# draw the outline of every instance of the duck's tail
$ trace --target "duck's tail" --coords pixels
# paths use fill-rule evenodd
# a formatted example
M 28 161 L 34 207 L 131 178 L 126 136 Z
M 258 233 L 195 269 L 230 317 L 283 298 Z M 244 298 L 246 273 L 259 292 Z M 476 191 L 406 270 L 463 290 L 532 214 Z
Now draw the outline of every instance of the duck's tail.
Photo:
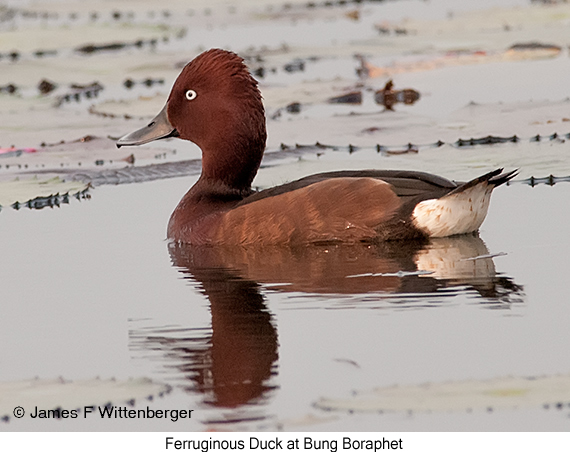
M 506 173 L 501 173 L 496 176 L 491 178 L 488 182 L 496 187 L 508 182 L 519 174 L 519 170 L 518 168 L 513 170 Z M 501 171 L 504 169 L 500 169 Z
M 517 169 L 503 174 L 502 167 L 472 180 L 459 186 L 440 198 L 426 200 L 417 204 L 412 214 L 414 225 L 431 237 L 442 237 L 473 232 L 479 229 L 487 214 L 491 193 L 496 186 L 506 183 L 517 175 Z
M 443 197 L 445 197 L 457 194 L 482 183 L 486 182 L 494 188 L 503 184 L 509 181 L 518 175 L 518 169 L 503 173 L 504 168 L 499 168 L 494 170 L 460 185 L 460 186 L 450 192 Z

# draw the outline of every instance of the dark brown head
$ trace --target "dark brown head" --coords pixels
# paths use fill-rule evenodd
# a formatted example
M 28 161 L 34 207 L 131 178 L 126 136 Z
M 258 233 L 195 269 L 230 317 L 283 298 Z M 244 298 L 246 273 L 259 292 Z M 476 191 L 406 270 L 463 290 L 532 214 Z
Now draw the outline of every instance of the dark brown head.
M 231 52 L 219 49 L 213 49 L 203 53 L 186 65 L 174 84 L 165 107 L 148 126 L 118 139 L 117 146 L 144 144 L 157 139 L 175 136 L 192 141 L 202 149 L 202 177 L 226 184 L 233 188 L 243 189 L 249 187 L 259 167 L 265 146 L 266 138 L 265 116 L 261 96 L 256 82 L 239 56 Z

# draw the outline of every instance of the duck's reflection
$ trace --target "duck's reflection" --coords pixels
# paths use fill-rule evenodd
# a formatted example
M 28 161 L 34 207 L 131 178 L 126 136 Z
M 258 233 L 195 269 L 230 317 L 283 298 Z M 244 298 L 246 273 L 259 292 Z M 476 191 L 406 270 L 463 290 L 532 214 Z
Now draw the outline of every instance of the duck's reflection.
M 381 295 L 400 293 L 415 295 L 439 292 L 443 294 L 442 289 L 469 290 L 475 290 L 482 296 L 481 301 L 507 307 L 509 302 L 520 299 L 521 287 L 513 283 L 510 278 L 497 275 L 492 256 L 478 235 L 460 236 L 436 239 L 426 242 L 413 241 L 405 242 L 387 242 L 372 246 L 317 246 L 296 248 L 280 247 L 241 248 L 205 247 L 193 247 L 171 244 L 169 248 L 173 264 L 183 272 L 189 273 L 202 284 L 206 295 L 212 300 L 209 289 L 214 273 L 218 271 L 217 285 L 221 279 L 240 281 L 248 280 L 279 291 L 318 294 L 351 294 L 374 293 Z
M 173 264 L 183 273 L 188 273 L 196 281 L 200 283 L 201 289 L 209 300 L 212 320 L 212 333 L 205 348 L 197 343 L 200 353 L 194 353 L 190 346 L 186 345 L 180 349 L 180 358 L 191 357 L 191 361 L 186 363 L 181 367 L 195 383 L 198 390 L 206 394 L 206 402 L 217 406 L 234 407 L 262 397 L 272 387 L 267 383 L 273 372 L 273 367 L 277 360 L 277 333 L 260 291 L 259 284 L 252 280 L 244 278 L 233 269 L 210 259 L 210 254 L 199 249 L 170 244 L 169 248 Z
M 318 294 L 371 294 L 380 298 L 406 294 L 398 303 L 412 305 L 432 294 L 440 298 L 467 291 L 477 294 L 480 302 L 493 307 L 506 307 L 521 298 L 522 288 L 507 277 L 497 275 L 492 257 L 481 239 L 474 235 L 433 240 L 427 243 L 386 243 L 375 246 L 323 246 L 292 249 L 275 247 L 248 248 L 193 247 L 170 243 L 169 250 L 173 265 L 186 276 L 198 283 L 211 308 L 212 328 L 205 337 L 167 337 L 151 334 L 142 339 L 147 347 L 158 348 L 178 362 L 177 367 L 191 383 L 187 389 L 204 393 L 204 401 L 217 406 L 234 407 L 249 403 L 258 404 L 273 389 L 271 376 L 277 372 L 278 340 L 276 329 L 264 301 L 265 288 L 275 291 Z

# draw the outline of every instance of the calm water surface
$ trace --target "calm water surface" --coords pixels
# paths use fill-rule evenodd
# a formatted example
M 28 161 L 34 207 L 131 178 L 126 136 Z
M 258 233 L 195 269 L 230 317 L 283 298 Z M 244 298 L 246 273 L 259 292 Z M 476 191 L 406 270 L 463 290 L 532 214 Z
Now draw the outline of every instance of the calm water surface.
M 343 399 L 381 387 L 527 376 L 569 375 L 570 313 L 566 276 L 569 265 L 568 213 L 569 183 L 531 188 L 518 182 L 497 190 L 480 234 L 418 243 L 291 249 L 273 248 L 228 250 L 174 246 L 164 240 L 168 217 L 195 176 L 137 184 L 99 187 L 92 191 L 92 199 L 40 211 L 3 209 L 0 213 L 0 285 L 2 305 L 0 320 L 0 386 L 3 382 L 62 377 L 73 381 L 113 377 L 119 380 L 143 376 L 172 386 L 173 392 L 152 401 L 136 400 L 139 408 L 195 410 L 191 420 L 35 420 L 28 418 L 0 423 L 0 430 L 288 430 L 393 431 L 440 430 L 570 430 L 568 399 L 560 407 L 474 412 L 461 405 L 451 412 L 427 413 L 409 410 L 384 414 L 321 410 L 314 405 L 322 398 Z M 365 143 L 369 150 L 308 154 L 262 168 L 256 183 L 266 187 L 314 172 L 347 168 L 387 168 L 418 169 L 464 180 L 496 167 L 521 168 L 521 177 L 568 176 L 568 140 L 529 142 L 531 135 L 567 134 L 568 53 L 558 27 L 550 37 L 546 23 L 539 35 L 505 31 L 495 35 L 505 41 L 504 50 L 520 40 L 552 42 L 564 46 L 559 58 L 448 67 L 398 74 L 397 86 L 418 88 L 423 98 L 417 105 L 386 114 L 348 116 L 349 110 L 369 114 L 371 95 L 362 107 L 331 106 L 321 101 L 303 104 L 303 114 L 269 122 L 271 150 L 280 144 L 323 142 L 341 146 Z M 166 82 L 157 92 L 162 104 L 178 66 L 196 47 L 229 46 L 241 52 L 261 40 L 270 47 L 286 43 L 306 55 L 336 55 L 307 62 L 306 73 L 290 74 L 278 71 L 261 82 L 266 93 L 283 84 L 295 89 L 303 80 L 339 80 L 338 85 L 350 89 L 356 82 L 354 52 L 379 38 L 373 24 L 403 18 L 451 18 L 450 13 L 492 6 L 498 2 L 384 2 L 367 5 L 360 23 L 339 17 L 228 25 L 216 16 L 216 27 L 191 22 L 186 36 L 149 52 L 132 49 L 116 55 L 102 53 L 79 65 L 66 46 L 52 61 L 53 81 L 65 85 L 70 67 L 81 73 L 86 84 L 96 76 L 107 88 L 99 105 L 105 111 L 105 101 L 131 100 L 149 91 L 124 91 L 124 78 L 162 77 Z M 2 139 L 24 145 L 75 139 L 86 134 L 119 136 L 134 128 L 134 123 L 89 115 L 87 102 L 36 111 L 28 106 L 36 103 L 37 62 L 27 53 L 17 65 L 5 60 L 4 85 L 24 78 L 22 104 L 11 98 L 16 114 L 6 107 Z M 371 57 L 371 63 L 381 65 L 411 57 L 429 60 L 449 48 L 486 49 L 491 39 L 483 33 L 466 45 L 461 34 L 433 47 L 422 35 L 387 41 L 390 50 Z M 405 155 L 379 156 L 373 144 L 432 143 L 486 135 L 521 136 L 520 143 L 462 149 L 448 145 Z M 81 4 L 82 19 L 96 6 L 71 1 L 69 13 Z M 502 0 L 500 6 L 529 4 L 522 0 Z M 269 64 L 280 67 L 290 59 L 285 55 Z M 380 88 L 386 80 L 370 80 L 370 88 Z M 368 125 L 374 125 L 377 135 L 365 135 Z M 293 93 L 278 105 L 299 100 Z M 171 17 L 187 27 L 187 16 Z M 137 113 L 127 103 L 122 113 Z M 37 130 L 28 126 L 37 117 Z
M 517 376 L 536 376 L 570 372 L 568 319 L 570 312 L 564 275 L 568 265 L 567 214 L 565 207 L 570 185 L 529 187 L 518 183 L 496 191 L 488 218 L 478 236 L 464 236 L 423 243 L 392 244 L 375 247 L 317 247 L 292 250 L 276 248 L 237 250 L 175 246 L 163 240 L 168 214 L 191 181 L 190 177 L 142 184 L 97 188 L 92 199 L 53 210 L 1 212 L 0 269 L 4 304 L 0 323 L 3 345 L 0 350 L 1 381 L 62 376 L 69 379 L 145 376 L 174 386 L 173 393 L 148 405 L 157 408 L 196 409 L 194 419 L 183 423 L 139 421 L 107 422 L 102 420 L 45 422 L 26 420 L 5 424 L 2 429 L 115 429 L 202 430 L 206 429 L 371 430 L 478 430 L 566 430 L 569 426 L 568 410 L 516 410 L 468 414 L 464 411 L 440 414 L 415 413 L 355 414 L 322 411 L 312 406 L 320 397 L 347 397 L 352 393 L 390 385 Z

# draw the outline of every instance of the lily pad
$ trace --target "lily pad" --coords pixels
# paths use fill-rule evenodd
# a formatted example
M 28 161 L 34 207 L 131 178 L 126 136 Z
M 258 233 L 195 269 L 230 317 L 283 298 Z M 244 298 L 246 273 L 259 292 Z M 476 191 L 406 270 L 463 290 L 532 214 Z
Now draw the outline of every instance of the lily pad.
M 327 410 L 356 411 L 394 411 L 447 412 L 456 411 L 487 410 L 557 406 L 564 406 L 570 399 L 570 374 L 538 377 L 506 377 L 487 380 L 472 380 L 403 386 L 395 386 L 378 388 L 368 392 L 357 393 L 351 398 L 322 398 L 316 403 L 317 407 Z
M 12 205 L 16 203 L 23 204 L 38 198 L 58 198 L 58 203 L 60 197 L 64 195 L 74 195 L 83 193 L 89 188 L 89 184 L 77 181 L 69 181 L 63 180 L 58 177 L 42 180 L 35 177 L 30 179 L 4 181 L 0 182 L 0 207 Z
M 16 407 L 22 408 L 27 413 L 33 413 L 36 408 L 44 410 L 54 410 L 58 408 L 69 410 L 82 409 L 86 406 L 103 406 L 109 404 L 133 404 L 135 400 L 160 396 L 171 391 L 170 386 L 154 382 L 146 378 L 139 378 L 120 381 L 113 379 L 92 379 L 72 382 L 59 378 L 60 379 L 46 380 L 36 379 L 11 382 L 0 382 L 0 419 L 7 421 L 11 418 Z

